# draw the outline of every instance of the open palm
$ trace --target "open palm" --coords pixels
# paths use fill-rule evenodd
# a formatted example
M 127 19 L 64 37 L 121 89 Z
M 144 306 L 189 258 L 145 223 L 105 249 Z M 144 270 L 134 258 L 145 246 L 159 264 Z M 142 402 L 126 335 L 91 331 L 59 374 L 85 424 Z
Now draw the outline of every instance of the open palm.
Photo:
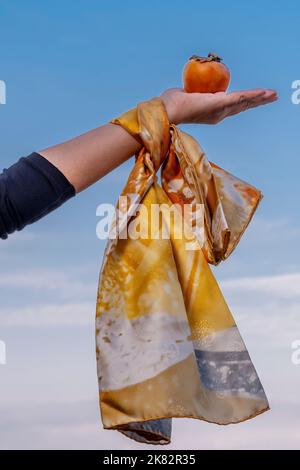
M 226 117 L 234 115 L 252 108 L 271 103 L 277 100 L 277 95 L 276 91 L 267 89 L 258 89 L 232 92 L 230 93 L 221 92 L 213 94 L 207 93 L 186 93 L 183 89 L 177 88 L 171 88 L 162 93 L 161 97 L 166 107 L 170 121 L 175 124 L 186 123 L 196 123 L 215 124 L 221 121 Z

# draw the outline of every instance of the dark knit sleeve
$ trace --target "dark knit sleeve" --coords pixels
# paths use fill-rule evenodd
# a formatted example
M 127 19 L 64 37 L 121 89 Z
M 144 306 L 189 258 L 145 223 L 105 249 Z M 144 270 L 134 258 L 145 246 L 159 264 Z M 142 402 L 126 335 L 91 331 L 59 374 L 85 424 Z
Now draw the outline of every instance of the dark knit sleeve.
M 43 217 L 60 206 L 70 198 L 75 195 L 75 190 L 73 186 L 61 172 L 52 164 L 38 153 L 32 153 L 31 155 L 24 157 L 0 174 L 0 238 L 6 239 L 8 235 L 17 230 L 22 230 L 26 225 L 31 224 Z

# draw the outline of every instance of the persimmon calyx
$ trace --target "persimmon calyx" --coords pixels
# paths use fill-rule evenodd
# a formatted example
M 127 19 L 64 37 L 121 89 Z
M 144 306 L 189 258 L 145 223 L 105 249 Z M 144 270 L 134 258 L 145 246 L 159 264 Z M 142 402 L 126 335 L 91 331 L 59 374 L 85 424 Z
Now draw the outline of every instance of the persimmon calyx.
M 197 55 L 193 55 L 188 59 L 190 60 L 194 60 L 202 62 L 210 62 L 214 61 L 217 62 L 221 62 L 222 60 L 222 58 L 217 55 L 213 53 L 209 53 L 207 57 L 202 57 Z

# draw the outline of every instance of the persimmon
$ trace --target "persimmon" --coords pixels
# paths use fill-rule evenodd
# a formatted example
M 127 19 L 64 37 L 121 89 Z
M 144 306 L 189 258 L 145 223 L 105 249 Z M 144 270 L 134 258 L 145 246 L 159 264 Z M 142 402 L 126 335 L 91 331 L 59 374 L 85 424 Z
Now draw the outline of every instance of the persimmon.
M 202 57 L 195 55 L 191 56 L 184 68 L 183 73 L 183 82 L 185 91 L 191 93 L 195 92 L 202 93 L 210 93 L 223 92 L 227 90 L 230 80 L 230 72 L 227 66 L 223 63 L 221 58 L 213 53 L 209 53 L 207 57 Z

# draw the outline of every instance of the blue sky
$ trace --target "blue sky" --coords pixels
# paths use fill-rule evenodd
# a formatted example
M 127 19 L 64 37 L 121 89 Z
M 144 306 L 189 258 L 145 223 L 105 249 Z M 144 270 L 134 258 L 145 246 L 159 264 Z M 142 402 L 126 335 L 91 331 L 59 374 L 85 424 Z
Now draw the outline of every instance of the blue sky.
M 151 1 L 36 1 L 0 1 L 0 77 L 7 85 L 7 104 L 0 106 L 0 148 L 1 168 L 8 166 L 21 156 L 69 138 L 104 123 L 142 100 L 158 95 L 166 88 L 181 85 L 181 70 L 189 56 L 213 51 L 224 57 L 232 72 L 231 90 L 270 86 L 278 91 L 280 99 L 276 104 L 232 118 L 216 126 L 182 126 L 198 139 L 211 160 L 262 189 L 265 196 L 252 223 L 236 251 L 215 273 L 242 333 L 270 400 L 272 411 L 248 423 L 222 428 L 205 423 L 175 420 L 173 448 L 221 448 L 298 447 L 300 433 L 300 400 L 297 393 L 300 386 L 300 368 L 291 363 L 291 342 L 300 338 L 300 259 L 298 243 L 300 233 L 299 210 L 299 149 L 300 107 L 291 103 L 292 82 L 300 78 L 299 20 L 300 4 L 295 0 L 287 2 L 257 1 L 247 2 Z M 7 344 L 7 365 L 0 368 L 0 448 L 142 448 L 113 432 L 102 431 L 99 422 L 94 351 L 94 314 L 97 283 L 104 243 L 96 238 L 96 206 L 102 202 L 115 202 L 133 162 L 129 161 L 50 216 L 0 244 L 0 338 Z

